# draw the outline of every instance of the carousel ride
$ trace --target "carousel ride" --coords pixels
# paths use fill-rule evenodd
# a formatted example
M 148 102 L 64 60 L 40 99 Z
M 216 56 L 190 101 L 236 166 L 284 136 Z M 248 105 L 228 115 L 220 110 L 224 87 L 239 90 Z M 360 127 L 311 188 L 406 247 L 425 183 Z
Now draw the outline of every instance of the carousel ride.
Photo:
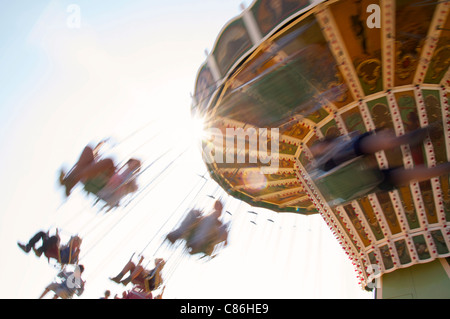
M 323 138 L 341 136 L 357 131 L 363 133 L 383 128 L 392 129 L 398 137 L 431 124 L 442 127 L 440 134 L 431 134 L 418 146 L 403 145 L 393 150 L 376 152 L 373 159 L 381 170 L 399 166 L 409 170 L 418 165 L 434 166 L 450 161 L 450 117 L 448 101 L 450 86 L 450 23 L 448 2 L 397 0 L 374 1 L 356 0 L 320 1 L 257 0 L 223 28 L 205 62 L 198 71 L 193 99 L 192 115 L 203 119 L 205 131 L 212 133 L 204 138 L 203 150 L 208 149 L 211 156 L 205 158 L 211 177 L 229 194 L 252 205 L 273 210 L 307 215 L 319 213 L 354 265 L 360 286 L 367 289 L 378 288 L 381 298 L 397 297 L 411 293 L 387 288 L 405 285 L 405 269 L 409 271 L 408 276 L 416 276 L 433 285 L 438 296 L 450 297 L 449 265 L 445 258 L 450 257 L 450 201 L 449 176 L 445 175 L 399 187 L 392 191 L 363 194 L 346 201 L 334 201 L 325 179 L 320 182 L 312 178 L 311 163 L 315 160 L 309 149 Z M 265 147 L 251 148 L 252 135 L 262 131 L 267 142 Z M 412 297 L 436 296 L 429 291 Z M 236 160 L 240 153 L 248 160 Z

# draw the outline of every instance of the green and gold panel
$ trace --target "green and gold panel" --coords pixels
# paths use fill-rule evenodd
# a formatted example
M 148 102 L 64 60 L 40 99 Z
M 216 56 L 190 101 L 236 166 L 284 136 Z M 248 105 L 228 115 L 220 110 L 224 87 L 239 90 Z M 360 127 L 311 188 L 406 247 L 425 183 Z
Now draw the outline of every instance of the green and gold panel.
M 330 114 L 324 109 L 318 109 L 320 110 L 316 110 L 308 115 L 306 118 L 317 124 L 318 124 L 328 116 Z
M 446 221 L 449 222 L 450 220 L 450 191 L 449 180 L 447 176 L 443 176 L 445 177 L 440 177 L 440 185 L 442 189 L 442 193 L 444 206 L 445 214 Z
M 263 201 L 271 203 L 277 205 L 283 205 L 297 199 L 300 199 L 298 198 L 305 194 L 300 191 L 291 192 L 293 193 L 281 194 L 277 194 L 270 197 L 265 198 Z
M 283 181 L 291 181 L 296 178 L 295 173 L 263 174 L 258 170 L 246 170 L 243 168 L 237 168 L 233 171 L 221 171 L 221 175 L 226 179 L 233 185 L 237 187 L 245 186 L 250 185 L 258 185 L 259 189 L 260 185 L 265 185 L 270 182 L 278 182 L 283 183 Z
M 371 265 L 376 265 L 377 263 L 377 259 L 375 255 L 375 252 L 372 251 L 368 253 L 369 261 Z
M 289 143 L 279 142 L 279 153 L 284 154 L 291 155 L 295 155 L 296 152 L 298 147 L 296 145 L 290 144 Z M 271 145 L 273 144 L 269 144 L 266 148 L 271 149 Z
M 293 172 L 289 172 L 289 173 L 271 174 L 265 174 L 265 176 L 268 182 L 279 181 L 285 180 L 294 179 L 296 178 L 296 174 Z
M 336 122 L 335 120 L 331 120 L 328 122 L 323 126 L 320 129 L 324 137 L 337 137 L 341 135 L 341 134 L 336 124 Z
M 425 239 L 424 235 L 413 236 L 413 241 L 419 260 L 426 260 L 431 258 L 430 251 Z
M 436 213 L 436 208 L 434 203 L 433 192 L 431 182 L 428 180 L 419 183 L 423 200 L 425 210 L 428 223 L 433 224 L 438 222 L 438 217 Z
M 367 25 L 367 20 L 370 14 L 366 9 L 371 4 L 379 5 L 379 1 L 373 0 L 360 0 L 362 1 L 340 2 L 333 3 L 330 8 L 337 26 L 342 36 L 343 41 L 365 94 L 369 95 L 383 90 L 381 46 L 381 28 L 369 28 Z
M 444 255 L 449 253 L 449 248 L 446 243 L 444 236 L 441 230 L 430 231 L 430 233 L 436 247 L 437 254 Z
M 298 159 L 304 168 L 305 167 L 307 169 L 309 167 L 311 162 L 309 158 L 305 152 L 303 151 L 302 151 L 299 156 Z
M 252 197 L 258 197 L 263 196 L 274 193 L 291 190 L 301 187 L 300 183 L 296 182 L 293 182 L 295 183 L 274 186 L 260 185 L 252 187 L 252 184 L 248 184 L 243 190 L 242 188 L 242 192 Z
M 407 244 L 406 243 L 405 239 L 402 239 L 394 242 L 398 257 L 401 265 L 403 265 L 411 263 L 412 261 Z
M 374 123 L 377 128 L 393 128 L 392 118 L 389 109 L 387 98 L 383 96 L 383 97 L 372 100 L 367 102 L 367 105 L 371 114 Z
M 359 111 L 358 107 L 354 107 L 349 110 L 341 114 L 341 117 L 345 123 L 348 132 L 352 132 L 357 131 L 361 133 L 365 133 L 367 131 L 366 130 L 363 119 L 360 112 Z
M 433 17 L 436 5 L 431 2 L 426 5 L 419 5 L 424 1 L 420 0 L 396 0 L 395 32 L 395 55 L 396 59 L 395 72 L 395 86 L 400 86 L 412 84 L 420 58 L 423 45 L 427 36 L 429 27 Z
M 409 186 L 406 186 L 398 188 L 400 200 L 402 204 L 407 221 L 408 225 L 410 229 L 415 229 L 420 227 L 420 225 L 416 210 L 414 204 L 413 198 Z
M 368 247 L 371 243 L 371 242 L 366 233 L 352 206 L 352 205 L 348 204 L 350 205 L 346 205 L 343 207 L 349 219 L 353 225 L 354 228 L 357 232 L 361 241 L 365 247 Z
M 382 97 L 377 99 L 366 102 L 368 107 L 374 123 L 377 128 L 381 128 L 394 129 L 393 122 L 386 97 Z M 399 167 L 403 166 L 403 156 L 399 147 L 385 152 L 388 161 L 389 167 Z
M 305 208 L 303 209 L 310 213 L 314 211 L 317 212 L 315 207 L 313 203 L 309 199 L 302 196 L 300 196 L 299 200 L 293 203 L 292 206 L 286 206 L 288 207 L 292 207 L 291 211 L 297 212 L 293 209 L 300 207 Z
M 432 124 L 432 123 L 439 124 L 438 126 L 441 127 L 443 122 L 442 115 L 441 103 L 440 98 L 440 94 L 439 90 L 422 90 L 424 104 L 429 123 Z M 443 163 L 447 162 L 446 147 L 444 135 L 441 129 L 440 131 L 434 132 L 431 137 L 435 159 L 437 164 Z
M 367 197 L 362 197 L 362 198 L 358 200 L 358 202 L 362 210 L 364 216 L 372 232 L 372 233 L 377 241 L 381 240 L 385 237 L 384 236 L 383 232 L 378 222 L 377 217 L 374 212 L 372 208 L 372 205 Z
M 376 196 L 379 202 L 387 223 L 391 233 L 394 235 L 400 233 L 402 230 L 399 223 L 398 219 L 388 193 L 382 192 L 376 194 Z
M 413 91 L 404 91 L 402 92 L 398 92 L 394 94 L 400 113 L 404 129 L 406 133 L 413 131 L 420 128 L 420 124 L 418 112 L 416 103 L 414 93 Z M 415 146 L 410 145 L 410 149 L 412 158 L 415 165 L 421 165 L 425 163 L 425 156 L 423 146 L 422 144 L 414 145 Z
M 382 258 L 383 264 L 385 269 L 388 270 L 394 267 L 394 263 L 392 259 L 391 252 L 388 245 L 384 245 L 380 247 L 380 253 Z
M 349 225 L 344 221 L 343 217 L 338 214 L 334 208 L 332 211 L 332 212 L 335 218 L 334 219 L 338 221 L 343 229 L 344 229 L 346 236 L 352 242 L 353 246 L 356 250 L 356 251 L 360 252 L 360 250 L 357 238 L 356 238 L 350 234 L 348 229 Z
M 418 117 L 417 107 L 415 99 L 414 91 L 410 90 L 409 91 L 395 92 L 394 96 L 399 109 L 405 131 L 405 132 L 409 132 L 414 130 L 420 127 L 419 116 Z
M 450 63 L 450 16 L 447 16 L 445 23 L 439 25 L 442 31 L 429 65 L 429 67 L 424 80 L 425 83 L 438 84 L 442 81 L 443 77 L 447 71 Z
M 283 126 L 279 131 L 280 135 L 284 135 L 292 137 L 299 140 L 303 140 L 306 136 L 309 133 L 310 129 L 302 123 L 293 121 L 294 122 L 288 123 L 289 124 Z

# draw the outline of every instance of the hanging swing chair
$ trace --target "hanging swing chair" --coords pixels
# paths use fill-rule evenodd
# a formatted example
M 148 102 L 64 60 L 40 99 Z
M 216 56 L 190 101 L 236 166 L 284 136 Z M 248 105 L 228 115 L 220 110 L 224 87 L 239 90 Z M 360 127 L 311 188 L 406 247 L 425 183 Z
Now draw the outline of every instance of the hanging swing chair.
M 118 186 L 114 188 L 108 187 L 108 181 L 102 173 L 101 175 L 89 180 L 84 183 L 84 189 L 88 195 L 93 195 L 97 198 L 94 203 L 94 206 L 101 202 L 103 203 L 101 210 L 106 209 L 105 213 L 108 212 L 115 208 L 119 207 L 122 200 L 128 195 L 136 191 L 138 188 L 136 181 L 136 175 L 131 175 Z
M 131 157 L 125 164 L 118 168 L 110 157 L 102 156 L 98 154 L 99 150 L 105 142 L 109 139 L 99 142 L 95 148 L 86 146 L 82 152 L 78 160 L 67 174 L 64 169 L 61 169 L 59 177 L 59 185 L 66 187 L 66 196 L 70 196 L 70 190 L 78 183 L 82 183 L 85 191 L 88 195 L 92 195 L 96 197 L 95 205 L 101 201 L 105 204 L 102 209 L 107 208 L 107 212 L 114 208 L 118 207 L 122 199 L 133 192 L 137 191 L 136 175 L 141 170 L 141 161 Z
M 152 292 L 146 291 L 146 290 L 139 287 L 134 287 L 126 293 L 126 298 L 123 299 L 153 299 L 153 297 Z
M 69 242 L 58 249 L 58 259 L 57 257 L 58 262 L 62 267 L 66 265 L 69 265 L 78 264 L 79 255 L 80 251 L 80 247 L 82 240 L 78 235 L 75 235 L 70 238 Z
M 227 243 L 230 222 L 218 225 L 217 221 L 208 216 L 202 216 L 202 211 L 195 209 L 191 209 L 178 228 L 167 235 L 166 238 L 169 242 L 173 244 L 179 239 L 184 240 L 187 250 L 190 255 L 201 255 L 200 259 L 208 257 L 212 259 L 217 255 L 220 250 L 218 247 L 222 243 Z M 227 245 L 226 244 L 221 246 L 222 248 Z
M 449 54 L 450 6 L 447 1 L 380 1 L 376 15 L 371 15 L 367 9 L 368 2 L 344 0 L 311 2 L 307 1 L 279 1 L 278 11 L 266 12 L 263 5 L 266 1 L 252 1 L 245 11 L 224 26 L 207 58 L 198 70 L 191 109 L 193 116 L 203 118 L 205 130 L 234 131 L 263 128 L 277 130 L 266 144 L 279 145 L 275 157 L 278 170 L 267 173 L 268 162 L 226 162 L 219 156 L 205 162 L 213 179 L 230 195 L 255 207 L 306 215 L 320 214 L 355 267 L 359 283 L 363 288 L 370 283 L 372 265 L 377 265 L 380 276 L 419 264 L 450 257 L 450 209 L 449 174 L 445 173 L 422 181 L 413 181 L 389 190 L 378 191 L 379 176 L 351 172 L 363 172 L 365 163 L 358 159 L 331 171 L 313 176 L 308 167 L 315 158 L 310 149 L 323 138 L 343 136 L 357 130 L 362 134 L 390 128 L 398 138 L 434 123 L 442 129 L 441 134 L 432 134 L 417 145 L 406 144 L 374 154 L 376 167 L 380 170 L 397 169 L 411 170 L 421 166 L 432 168 L 450 162 L 450 114 L 449 109 L 450 87 Z M 242 147 L 234 143 L 235 153 L 241 152 L 248 156 L 253 155 L 245 139 Z M 230 145 L 214 143 L 216 154 L 227 154 Z M 376 16 L 380 25 L 373 27 L 368 21 Z M 418 242 L 425 244 L 426 249 L 418 249 Z M 203 146 L 211 142 L 205 138 Z

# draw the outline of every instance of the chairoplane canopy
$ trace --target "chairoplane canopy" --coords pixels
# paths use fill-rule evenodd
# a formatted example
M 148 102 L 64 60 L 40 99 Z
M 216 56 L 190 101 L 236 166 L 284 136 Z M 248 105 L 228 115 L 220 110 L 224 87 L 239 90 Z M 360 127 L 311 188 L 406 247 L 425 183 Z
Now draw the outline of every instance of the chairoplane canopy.
M 410 168 L 420 164 L 433 166 L 450 160 L 449 144 L 450 120 L 448 97 L 450 86 L 450 32 L 449 3 L 413 0 L 360 1 L 346 0 L 317 2 L 278 0 L 257 0 L 222 29 L 211 52 L 198 72 L 192 109 L 193 115 L 204 117 L 205 129 L 216 129 L 224 133 L 224 139 L 205 140 L 204 147 L 210 143 L 221 148 L 222 154 L 243 152 L 250 158 L 252 150 L 247 142 L 244 147 L 226 143 L 226 128 L 258 131 L 267 128 L 268 150 L 275 141 L 271 129 L 278 129 L 278 151 L 272 155 L 278 160 L 278 169 L 274 172 L 265 170 L 269 164 L 260 158 L 256 162 L 220 161 L 215 160 L 207 162 L 211 175 L 228 193 L 253 205 L 281 212 L 308 214 L 320 213 L 355 265 L 361 284 L 367 284 L 374 264 L 384 273 L 450 255 L 449 247 L 450 203 L 449 176 L 442 176 L 420 183 L 413 183 L 390 192 L 369 194 L 342 205 L 330 206 L 323 191 L 312 180 L 308 169 L 311 158 L 309 147 L 322 137 L 344 135 L 354 131 L 365 132 L 381 128 L 392 128 L 398 136 L 432 123 L 441 123 L 444 132 L 433 136 L 417 147 L 405 145 L 396 150 L 376 153 L 376 161 L 380 168 L 403 167 Z M 251 137 L 245 134 L 237 138 L 249 142 Z

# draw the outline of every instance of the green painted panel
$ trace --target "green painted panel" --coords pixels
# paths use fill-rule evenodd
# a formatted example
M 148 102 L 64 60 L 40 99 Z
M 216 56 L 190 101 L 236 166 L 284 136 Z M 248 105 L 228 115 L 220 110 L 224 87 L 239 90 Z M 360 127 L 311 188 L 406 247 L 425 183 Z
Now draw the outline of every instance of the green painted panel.
M 395 242 L 395 246 L 400 260 L 400 263 L 403 265 L 410 263 L 412 261 L 410 256 L 406 242 L 404 239 L 402 239 L 400 240 Z
M 381 281 L 382 285 L 381 294 L 383 299 L 450 299 L 450 279 L 439 260 L 435 260 L 428 263 L 415 265 L 404 269 L 399 269 L 391 273 L 384 274 Z

